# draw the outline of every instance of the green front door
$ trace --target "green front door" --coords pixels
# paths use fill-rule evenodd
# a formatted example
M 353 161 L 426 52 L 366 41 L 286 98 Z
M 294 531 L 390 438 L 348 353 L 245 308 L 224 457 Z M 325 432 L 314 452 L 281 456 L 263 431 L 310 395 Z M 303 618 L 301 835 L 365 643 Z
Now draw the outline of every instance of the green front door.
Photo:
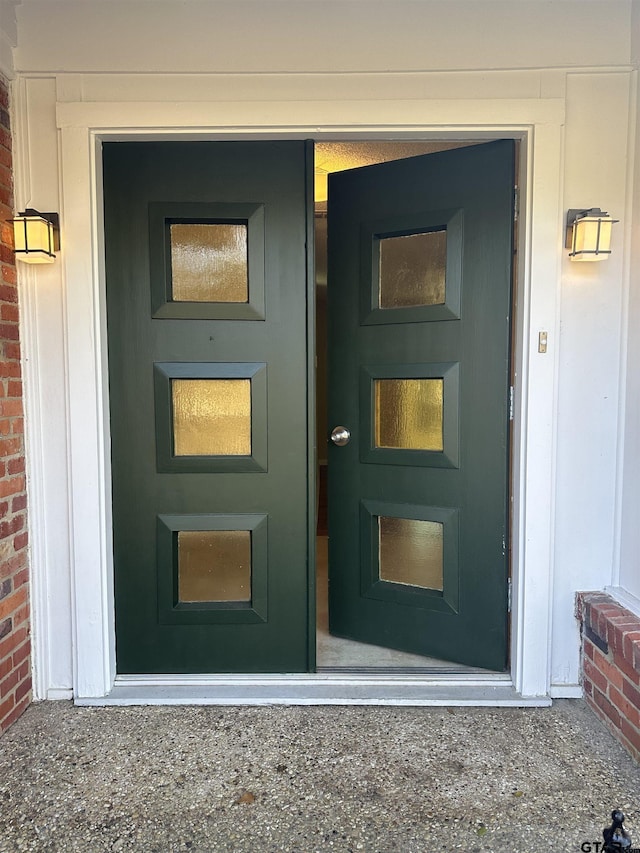
M 331 633 L 365 642 L 500 671 L 507 663 L 508 420 L 514 169 L 514 143 L 502 141 L 348 171 L 330 176 L 328 217 L 329 405 L 330 427 L 339 427 L 329 453 L 329 616 Z
M 108 143 L 104 145 L 105 217 L 117 654 L 118 673 L 297 672 L 308 670 L 308 484 L 306 315 L 307 145 L 293 142 Z

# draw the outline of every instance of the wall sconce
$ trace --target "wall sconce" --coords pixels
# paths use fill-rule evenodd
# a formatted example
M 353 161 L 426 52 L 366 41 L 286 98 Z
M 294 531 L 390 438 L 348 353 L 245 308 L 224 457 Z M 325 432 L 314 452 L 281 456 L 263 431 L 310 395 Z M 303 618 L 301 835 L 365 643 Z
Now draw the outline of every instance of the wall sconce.
M 607 213 L 598 208 L 589 209 L 569 209 L 567 215 L 565 247 L 571 249 L 569 256 L 572 261 L 597 261 L 606 259 L 611 254 L 610 245 L 612 224 L 619 221 L 614 219 Z
M 41 213 L 34 209 L 28 208 L 13 219 L 14 233 L 14 250 L 16 259 L 30 263 L 52 263 L 55 259 L 55 251 L 60 250 L 59 217 L 58 213 Z

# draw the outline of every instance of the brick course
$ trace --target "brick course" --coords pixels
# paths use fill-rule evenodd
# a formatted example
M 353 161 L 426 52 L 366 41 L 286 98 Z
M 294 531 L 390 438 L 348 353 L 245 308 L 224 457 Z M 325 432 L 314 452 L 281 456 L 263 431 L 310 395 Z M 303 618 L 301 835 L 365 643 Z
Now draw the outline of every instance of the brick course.
M 28 539 L 26 513 L 26 492 L 23 425 L 23 407 L 20 353 L 17 278 L 12 248 L 13 233 L 7 222 L 13 215 L 13 200 L 11 138 L 8 111 L 0 108 L 0 733 L 8 728 L 20 715 L 31 701 L 30 603 L 28 577 Z M 0 104 L 7 106 L 9 97 L 8 84 L 0 77 Z
M 587 703 L 635 758 L 640 761 L 640 618 L 614 601 L 611 597 L 601 592 L 579 592 L 576 599 L 576 615 L 581 625 L 582 649 L 582 682 Z

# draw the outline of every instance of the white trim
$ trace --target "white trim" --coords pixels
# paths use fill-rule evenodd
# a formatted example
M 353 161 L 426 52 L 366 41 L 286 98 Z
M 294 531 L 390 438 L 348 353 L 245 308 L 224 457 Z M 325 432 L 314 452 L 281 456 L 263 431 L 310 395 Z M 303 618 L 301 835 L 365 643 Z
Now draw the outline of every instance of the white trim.
M 61 301 L 63 264 L 35 266 L 17 263 L 22 345 L 23 395 L 25 414 L 25 455 L 28 503 L 30 590 L 32 606 L 33 664 L 33 690 L 35 699 L 47 699 L 50 690 L 69 690 L 72 677 L 71 657 L 69 637 L 71 620 L 69 534 L 67 465 L 69 444 L 67 407 L 68 391 L 63 363 L 64 331 Z M 20 77 L 13 84 L 12 110 L 14 123 L 15 206 L 18 211 L 32 205 L 47 210 L 59 210 L 58 189 L 60 182 L 56 129 L 45 121 L 33 125 L 33 115 L 43 115 L 55 94 L 51 79 L 30 80 Z
M 565 120 L 565 99 L 514 100 L 505 98 L 497 100 L 432 100 L 328 101 L 252 101 L 184 102 L 167 104 L 162 102 L 57 103 L 57 123 L 60 128 L 72 127 L 111 130 L 119 128 L 129 134 L 151 133 L 155 134 L 178 133 L 183 136 L 222 134 L 227 135 L 250 130 L 279 135 L 289 132 L 321 134 L 336 130 L 349 134 L 362 133 L 361 123 L 354 124 L 354 115 L 368 116 L 369 130 L 380 132 L 395 132 L 399 127 L 404 131 L 424 132 L 425 126 L 420 123 L 406 123 L 407 115 L 421 114 L 429 117 L 429 130 L 442 136 L 455 127 L 468 133 L 475 129 L 491 134 L 491 127 L 513 128 L 522 125 L 548 124 L 561 125 Z M 270 122 L 279 114 L 286 115 L 286 123 Z M 487 122 L 488 113 L 492 116 L 489 127 Z M 384 114 L 384 123 L 379 120 L 380 113 Z
M 65 254 L 66 372 L 69 390 L 71 515 L 73 615 L 74 695 L 103 695 L 109 691 L 115 677 L 115 616 L 113 602 L 113 580 L 109 451 L 106 357 L 106 314 L 104 302 L 104 268 L 102 247 L 101 174 L 99 147 L 95 135 L 82 128 L 65 128 L 61 133 L 62 174 L 62 220 L 67 238 L 73 243 Z
M 619 586 L 605 586 L 605 592 L 609 595 L 619 604 L 640 618 L 640 599 L 623 588 Z
M 33 695 L 36 700 L 48 698 L 50 685 L 56 679 L 52 672 L 52 657 L 56 652 L 55 634 L 59 628 L 52 613 L 50 587 L 56 580 L 56 551 L 51 546 L 51 533 L 47 525 L 47 485 L 42 475 L 50 449 L 51 427 L 46 409 L 47 394 L 43 392 L 43 383 L 40 346 L 42 315 L 46 313 L 48 295 L 57 288 L 58 274 L 54 266 L 37 269 L 32 265 L 17 264 L 20 313 L 20 338 L 22 346 L 22 362 L 25 460 L 27 488 L 27 513 L 29 533 L 29 565 L 32 645 Z M 12 114 L 13 124 L 15 210 L 22 210 L 32 202 L 32 143 L 29 125 L 30 94 L 27 80 L 20 78 L 13 83 Z M 56 490 L 62 500 L 66 499 L 66 485 L 58 481 Z M 51 178 L 57 185 L 57 174 Z
M 65 688 L 49 688 L 44 696 L 38 698 L 43 698 L 49 701 L 67 701 L 73 699 L 73 690 Z
M 627 483 L 625 475 L 625 459 L 627 423 L 627 413 L 629 338 L 629 317 L 634 217 L 634 187 L 638 165 L 636 161 L 636 137 L 638 102 L 638 71 L 634 70 L 630 76 L 627 140 L 627 172 L 626 201 L 624 215 L 623 263 L 620 326 L 620 353 L 618 389 L 618 430 L 616 448 L 616 481 L 611 585 L 615 588 L 619 587 L 621 576 L 622 545 L 624 534 L 624 494 Z
M 579 684 L 551 684 L 549 692 L 550 699 L 559 699 L 563 698 L 568 699 L 582 699 L 584 695 L 583 687 Z
M 551 667 L 551 620 L 554 548 L 555 456 L 557 408 L 558 337 L 560 261 L 559 243 L 563 228 L 560 197 L 563 127 L 550 123 L 535 127 L 528 137 L 527 170 L 523 206 L 525 210 L 524 250 L 519 253 L 519 271 L 522 278 L 519 284 L 516 310 L 515 385 L 513 516 L 512 554 L 513 560 L 512 670 L 516 690 L 524 695 L 539 695 L 548 692 Z M 539 329 L 548 332 L 548 352 L 542 358 L 536 349 Z M 537 504 L 541 495 L 545 495 L 545 502 Z
M 30 358 L 21 361 L 23 387 L 25 468 L 26 474 L 27 516 L 29 528 L 29 541 L 28 550 L 31 612 L 32 658 L 32 687 L 34 700 L 44 698 L 50 681 L 49 648 L 50 626 L 47 589 L 48 576 L 47 567 L 46 528 L 44 523 L 32 523 L 32 519 L 44 519 L 44 492 L 41 481 L 35 472 L 43 470 L 44 449 L 43 440 L 46 434 L 43 429 L 44 422 L 38 386 L 38 343 L 37 324 L 38 280 L 30 263 L 27 269 L 20 271 L 20 340 L 24 352 L 30 353 Z
M 27 517 L 29 521 L 29 566 L 31 613 L 33 699 L 45 699 L 47 686 L 50 682 L 49 663 L 49 649 L 50 625 L 48 615 L 46 548 L 46 531 L 44 523 L 33 523 L 34 519 L 44 519 L 44 489 L 36 472 L 42 470 L 44 426 L 38 390 L 38 369 L 39 359 L 37 325 L 37 277 L 31 264 L 17 270 L 20 284 L 20 337 L 23 353 L 29 353 L 29 358 L 23 358 L 21 365 L 23 386 L 25 465 L 27 488 Z M 11 110 L 12 123 L 15 129 L 13 134 L 14 170 L 14 192 L 17 209 L 25 209 L 18 206 L 18 200 L 30 198 L 29 147 L 27 98 L 25 81 L 20 79 L 13 84 Z
M 460 136 L 477 137 L 515 136 L 525 138 L 527 155 L 526 227 L 523 231 L 522 278 L 518 299 L 516 359 L 516 430 L 514 452 L 514 587 L 512 675 L 515 692 L 522 699 L 549 694 L 550 620 L 553 548 L 554 446 L 556 411 L 557 346 L 560 242 L 561 238 L 560 172 L 564 102 L 558 99 L 530 100 L 373 101 L 313 103 L 282 102 L 193 104 L 177 103 L 59 103 L 58 120 L 61 130 L 63 213 L 67 249 L 64 254 L 66 287 L 67 365 L 69 396 L 74 608 L 74 693 L 78 702 L 109 696 L 115 678 L 115 652 L 110 503 L 110 484 L 103 257 L 98 150 L 102 139 L 308 137 L 321 138 Z M 550 346 L 546 356 L 538 356 L 535 344 L 539 328 L 548 330 Z M 406 124 L 406 117 L 425 116 L 425 121 Z

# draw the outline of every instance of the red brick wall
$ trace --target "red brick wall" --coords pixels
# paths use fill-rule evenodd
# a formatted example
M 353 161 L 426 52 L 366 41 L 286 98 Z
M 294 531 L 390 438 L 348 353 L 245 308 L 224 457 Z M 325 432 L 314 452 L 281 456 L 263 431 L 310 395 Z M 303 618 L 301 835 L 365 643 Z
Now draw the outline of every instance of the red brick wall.
M 603 592 L 582 592 L 577 595 L 576 615 L 581 624 L 582 648 L 582 679 L 586 701 L 636 759 L 640 761 L 640 619 Z
M 12 168 L 11 138 L 9 118 L 8 85 L 0 77 L 0 732 L 4 731 L 24 710 L 31 700 L 30 626 L 28 571 L 23 413 L 20 353 L 18 296 L 12 244 L 13 240 L 12 227 L 7 222 L 13 215 Z

